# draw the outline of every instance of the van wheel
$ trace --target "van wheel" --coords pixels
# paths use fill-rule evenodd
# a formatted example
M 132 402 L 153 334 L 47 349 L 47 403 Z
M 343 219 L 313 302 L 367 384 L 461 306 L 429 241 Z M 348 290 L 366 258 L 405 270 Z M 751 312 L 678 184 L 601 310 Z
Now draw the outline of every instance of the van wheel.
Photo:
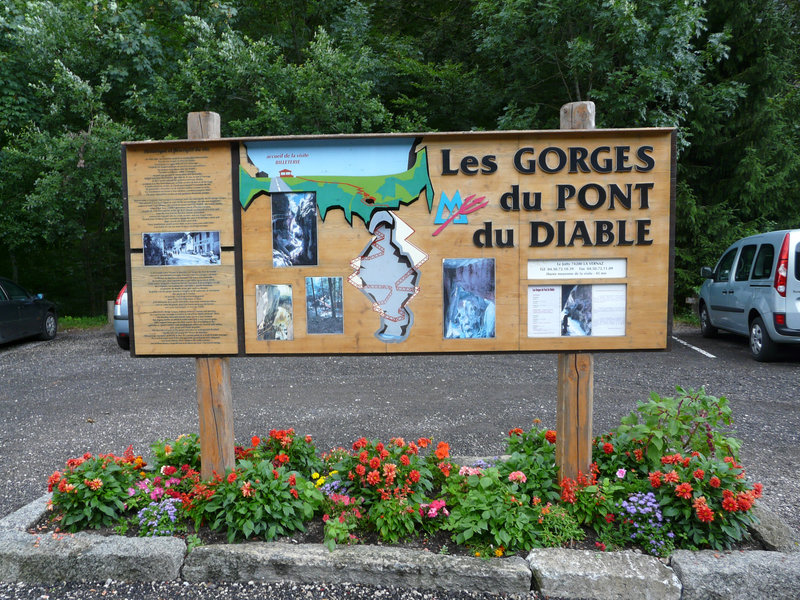
M 762 320 L 760 317 L 755 317 L 750 324 L 749 335 L 749 343 L 751 352 L 753 357 L 756 361 L 763 362 L 770 361 L 775 357 L 777 350 L 777 346 L 770 338 Z
M 701 304 L 699 310 L 700 327 L 702 336 L 706 338 L 711 338 L 716 336 L 718 332 L 717 328 L 712 325 L 710 319 L 707 308 L 705 304 Z

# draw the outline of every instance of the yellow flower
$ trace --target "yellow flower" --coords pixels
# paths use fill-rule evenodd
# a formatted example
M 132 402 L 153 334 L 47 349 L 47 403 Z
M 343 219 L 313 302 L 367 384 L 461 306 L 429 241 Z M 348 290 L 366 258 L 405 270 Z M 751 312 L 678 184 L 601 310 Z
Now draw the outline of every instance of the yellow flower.
M 320 477 L 319 473 L 315 472 L 313 472 L 312 475 L 312 479 L 316 480 L 317 479 Z
M 474 555 L 477 557 L 480 557 L 481 555 L 482 554 L 478 551 L 476 551 Z
M 316 482 L 315 485 L 315 487 L 319 488 L 320 487 L 324 484 L 325 480 L 325 478 L 323 477 L 319 477 Z
M 494 553 L 496 557 L 502 557 L 504 553 L 504 548 L 501 546 L 497 548 Z

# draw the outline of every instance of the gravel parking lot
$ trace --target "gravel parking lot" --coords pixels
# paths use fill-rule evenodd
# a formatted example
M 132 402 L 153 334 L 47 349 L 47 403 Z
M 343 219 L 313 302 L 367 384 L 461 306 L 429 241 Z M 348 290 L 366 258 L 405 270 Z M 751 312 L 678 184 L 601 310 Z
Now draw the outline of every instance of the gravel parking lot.
M 513 427 L 528 427 L 537 416 L 547 427 L 555 427 L 556 354 L 497 354 L 487 355 L 231 358 L 236 439 L 241 441 L 274 428 L 294 427 L 300 434 L 312 434 L 319 450 L 350 444 L 359 437 L 428 436 L 449 442 L 454 455 L 494 455 L 501 451 L 506 432 Z M 197 430 L 194 358 L 132 358 L 117 347 L 111 328 L 61 333 L 51 342 L 25 342 L 0 346 L 0 405 L 4 417 L 0 429 L 0 515 L 5 515 L 46 492 L 46 478 L 69 458 L 88 452 L 122 452 L 128 444 L 147 456 L 149 442 Z M 765 364 L 751 360 L 745 339 L 726 335 L 706 341 L 695 328 L 678 324 L 673 331 L 676 339 L 670 352 L 595 354 L 594 433 L 607 431 L 652 391 L 671 396 L 676 385 L 693 388 L 704 386 L 710 394 L 727 396 L 733 408 L 736 432 L 743 441 L 741 457 L 751 479 L 764 483 L 763 503 L 783 518 L 796 532 L 800 532 L 800 515 L 794 505 L 800 494 L 800 395 L 798 391 L 800 351 L 791 348 L 780 362 Z M 13 586 L 0 587 L 0 598 L 35 597 L 13 591 Z M 129 597 L 173 597 L 135 594 Z

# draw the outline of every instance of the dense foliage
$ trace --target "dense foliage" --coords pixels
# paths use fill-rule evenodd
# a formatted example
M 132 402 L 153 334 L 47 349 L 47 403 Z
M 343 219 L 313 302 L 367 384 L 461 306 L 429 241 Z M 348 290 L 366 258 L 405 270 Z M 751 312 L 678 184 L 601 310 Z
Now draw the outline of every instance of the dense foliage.
M 575 99 L 596 101 L 599 127 L 674 126 L 680 128 L 677 211 L 676 306 L 699 284 L 698 266 L 712 263 L 727 243 L 748 232 L 800 225 L 800 124 L 798 3 L 781 0 L 456 0 L 410 0 L 400 3 L 383 0 L 302 0 L 295 2 L 229 0 L 224 2 L 129 0 L 5 0 L 0 13 L 0 271 L 61 302 L 63 312 L 98 315 L 124 279 L 119 141 L 185 137 L 185 113 L 209 109 L 221 113 L 224 135 L 253 135 L 528 128 L 556 128 L 559 106 Z
M 187 534 L 191 525 L 203 538 L 208 530 L 224 533 L 229 541 L 254 538 L 270 540 L 302 531 L 313 518 L 323 519 L 324 543 L 331 549 L 340 544 L 358 543 L 370 535 L 390 544 L 434 534 L 482 556 L 524 552 L 536 547 L 555 547 L 580 542 L 590 531 L 599 549 L 637 547 L 652 555 L 667 556 L 676 548 L 726 548 L 748 536 L 748 526 L 755 521 L 751 508 L 762 493 L 762 484 L 748 482 L 737 457 L 739 443 L 726 431 L 730 415 L 726 399 L 709 396 L 704 392 L 678 389 L 676 397 L 652 397 L 638 406 L 615 430 L 596 438 L 590 472 L 559 481 L 555 460 L 557 431 L 539 429 L 537 422 L 527 433 L 517 427 L 509 432 L 504 451 L 508 459 L 457 464 L 447 443 L 422 437 L 414 441 L 394 437 L 386 443 L 359 438 L 349 449 L 337 448 L 318 457 L 311 436 L 297 437 L 293 429 L 271 431 L 263 440 L 255 435 L 248 447 L 237 447 L 235 468 L 203 482 L 198 474 L 200 451 L 195 434 L 153 444 L 154 470 L 142 470 L 142 459 L 129 450 L 121 457 L 83 455 L 49 477 L 55 525 L 68 531 L 106 527 L 144 536 Z M 661 418 L 677 420 L 676 427 L 664 427 Z

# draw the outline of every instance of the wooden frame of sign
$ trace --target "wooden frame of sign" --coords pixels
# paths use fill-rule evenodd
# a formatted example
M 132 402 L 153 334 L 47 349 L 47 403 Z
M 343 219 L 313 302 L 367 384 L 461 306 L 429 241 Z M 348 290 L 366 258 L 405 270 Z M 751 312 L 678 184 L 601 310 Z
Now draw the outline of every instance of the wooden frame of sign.
M 674 246 L 675 131 L 669 128 L 615 129 L 258 138 L 132 142 L 122 145 L 132 351 L 135 356 L 236 356 L 278 354 L 421 353 L 532 351 L 563 352 L 662 350 L 670 348 Z

